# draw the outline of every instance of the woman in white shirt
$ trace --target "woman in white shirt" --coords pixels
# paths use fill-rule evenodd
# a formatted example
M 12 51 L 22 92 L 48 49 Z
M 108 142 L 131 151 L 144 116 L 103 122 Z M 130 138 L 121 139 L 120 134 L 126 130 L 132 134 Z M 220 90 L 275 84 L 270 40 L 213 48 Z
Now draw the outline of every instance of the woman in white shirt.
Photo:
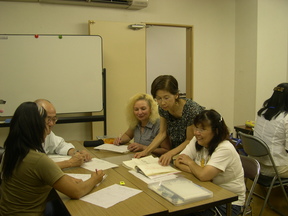
M 175 165 L 182 170 L 194 174 L 200 181 L 212 181 L 213 183 L 238 195 L 238 200 L 232 203 L 232 215 L 235 216 L 241 214 L 241 208 L 244 204 L 245 200 L 245 191 L 244 174 L 240 157 L 232 144 L 228 139 L 229 135 L 228 129 L 221 115 L 213 109 L 209 110 L 205 110 L 194 118 L 194 137 L 186 147 L 180 154 L 175 161 Z M 194 215 L 215 215 L 215 209 L 208 209 L 208 210 L 198 212 Z M 226 215 L 226 205 L 216 206 L 222 215 Z
M 256 125 L 255 123 L 254 134 L 255 136 L 261 138 L 269 147 L 280 177 L 288 178 L 288 117 L 287 113 L 288 111 L 288 83 L 282 83 L 273 89 L 273 95 L 263 103 L 263 107 L 257 112 Z M 255 157 L 260 162 L 261 166 L 261 174 L 269 176 L 274 176 L 275 174 L 271 163 L 267 155 L 264 157 Z

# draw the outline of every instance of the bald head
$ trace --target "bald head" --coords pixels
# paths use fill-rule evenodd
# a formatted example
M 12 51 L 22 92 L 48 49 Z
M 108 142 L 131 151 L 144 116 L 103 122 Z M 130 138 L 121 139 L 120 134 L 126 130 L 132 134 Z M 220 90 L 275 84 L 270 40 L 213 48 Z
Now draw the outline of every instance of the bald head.
M 49 101 L 45 99 L 38 99 L 34 102 L 38 104 L 37 105 L 41 106 L 46 110 L 47 114 L 47 121 L 46 121 L 49 128 L 48 134 L 50 134 L 51 131 L 53 126 L 56 124 L 57 119 L 56 114 L 56 110 L 53 104 Z

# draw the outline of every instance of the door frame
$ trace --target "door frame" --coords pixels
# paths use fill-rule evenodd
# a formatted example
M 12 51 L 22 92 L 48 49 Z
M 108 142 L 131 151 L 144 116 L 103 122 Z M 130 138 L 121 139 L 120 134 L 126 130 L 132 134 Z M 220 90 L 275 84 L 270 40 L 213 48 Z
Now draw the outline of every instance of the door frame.
M 155 26 L 172 27 L 176 27 L 185 28 L 186 30 L 186 97 L 189 98 L 193 99 L 193 86 L 192 88 L 193 80 L 193 26 L 189 25 L 171 24 L 155 23 L 145 22 L 145 25 L 148 26 Z

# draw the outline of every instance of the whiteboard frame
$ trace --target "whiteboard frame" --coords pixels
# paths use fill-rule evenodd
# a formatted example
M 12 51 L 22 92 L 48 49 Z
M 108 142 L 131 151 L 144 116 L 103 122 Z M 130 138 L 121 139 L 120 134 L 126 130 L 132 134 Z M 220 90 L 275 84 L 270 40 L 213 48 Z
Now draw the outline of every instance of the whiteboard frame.
M 50 100 L 56 108 L 58 114 L 95 112 L 102 111 L 104 107 L 103 99 L 103 63 L 102 40 L 101 36 L 97 35 L 67 35 L 45 34 L 34 35 L 32 34 L 0 34 L 0 71 L 2 69 L 0 83 L 0 98 L 7 101 L 4 107 L 4 112 L 1 116 L 12 116 L 16 108 L 24 101 L 33 101 L 39 98 L 44 98 Z M 5 38 L 11 39 L 20 39 L 20 41 L 10 41 L 6 47 L 1 41 L 5 41 Z M 17 73 L 10 79 L 13 68 Z M 18 73 L 26 70 L 27 76 Z M 96 44 L 90 45 L 94 38 Z M 97 64 L 97 70 L 91 67 Z M 94 77 L 88 77 L 89 72 Z M 16 90 L 22 86 L 22 90 L 18 91 Z M 76 71 L 81 71 L 81 74 L 74 71 L 74 67 Z M 58 72 L 62 70 L 60 78 Z M 15 79 L 16 75 L 22 78 Z M 94 45 L 99 47 L 94 50 Z M 13 103 L 9 103 L 13 97 Z M 93 53 L 97 58 L 95 61 Z M 77 47 L 76 52 L 73 52 L 75 48 Z M 90 52 L 84 53 L 87 49 Z M 39 66 L 34 68 L 34 64 Z M 51 95 L 49 97 L 49 91 L 51 91 Z M 24 43 L 20 44 L 22 39 Z M 84 81 L 81 81 L 82 76 Z M 10 99 L 8 94 L 11 94 Z M 24 60 L 20 59 L 21 56 Z

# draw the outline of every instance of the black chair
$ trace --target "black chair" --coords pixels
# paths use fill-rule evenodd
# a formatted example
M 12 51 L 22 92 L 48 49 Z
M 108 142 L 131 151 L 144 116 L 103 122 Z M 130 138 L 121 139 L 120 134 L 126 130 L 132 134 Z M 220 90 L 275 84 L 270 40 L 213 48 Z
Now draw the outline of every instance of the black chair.
M 252 210 L 251 206 L 252 196 L 260 174 L 260 166 L 259 162 L 256 159 L 242 155 L 240 155 L 240 160 L 241 158 L 242 165 L 244 172 L 244 176 L 247 180 L 248 179 L 252 180 L 253 183 L 252 184 L 247 197 L 244 205 L 242 214 L 240 215 L 244 216 L 248 214 L 252 214 Z
M 44 216 L 71 216 L 71 215 L 62 201 L 58 194 L 55 190 L 56 189 L 52 189 L 49 194 L 47 199 L 46 208 L 44 212 Z
M 279 211 L 270 204 L 269 201 L 270 194 L 272 189 L 277 187 L 281 187 L 283 193 L 286 199 L 288 205 L 288 197 L 285 190 L 284 185 L 288 185 L 288 178 L 280 178 L 277 170 L 272 156 L 270 152 L 269 146 L 261 139 L 257 137 L 240 132 L 239 131 L 240 139 L 241 137 L 243 147 L 245 152 L 250 156 L 255 157 L 259 157 L 268 156 L 272 164 L 273 168 L 275 172 L 275 176 L 271 177 L 263 175 L 260 172 L 259 178 L 257 182 L 260 185 L 264 188 L 267 189 L 265 197 L 259 196 L 265 200 L 260 213 L 259 216 L 261 216 L 265 208 L 265 207 L 267 203 L 269 207 L 276 212 L 281 215 L 286 215 Z

